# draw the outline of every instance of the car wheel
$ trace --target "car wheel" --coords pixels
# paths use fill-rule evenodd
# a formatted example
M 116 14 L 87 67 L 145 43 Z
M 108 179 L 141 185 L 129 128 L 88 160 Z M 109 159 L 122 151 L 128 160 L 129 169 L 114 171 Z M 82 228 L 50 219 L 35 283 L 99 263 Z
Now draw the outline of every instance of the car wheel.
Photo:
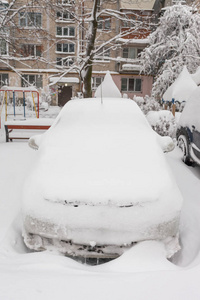
M 182 150 L 183 154 L 183 155 L 182 159 L 185 164 L 191 166 L 192 164 L 189 153 L 189 143 L 188 138 L 184 135 L 183 134 L 178 137 L 178 145 L 181 150 Z

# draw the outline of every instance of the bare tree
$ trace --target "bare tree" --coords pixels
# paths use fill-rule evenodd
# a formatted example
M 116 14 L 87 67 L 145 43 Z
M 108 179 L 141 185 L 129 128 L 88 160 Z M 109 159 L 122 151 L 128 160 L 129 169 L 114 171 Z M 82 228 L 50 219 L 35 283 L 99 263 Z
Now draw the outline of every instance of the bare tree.
M 53 68 L 57 69 L 57 76 L 63 77 L 72 72 L 77 72 L 83 84 L 83 91 L 84 97 L 92 97 L 91 81 L 93 68 L 97 67 L 101 68 L 103 61 L 99 59 L 107 56 L 108 51 L 112 51 L 115 53 L 108 59 L 115 61 L 123 60 L 118 53 L 123 44 L 128 45 L 132 38 L 139 39 L 137 38 L 146 37 L 151 29 L 152 23 L 152 16 L 141 16 L 132 11 L 124 11 L 119 9 L 119 0 L 112 0 L 106 1 L 92 0 L 53 0 L 49 1 L 45 0 L 40 1 L 36 0 L 27 1 L 23 0 L 13 0 L 9 5 L 0 11 L 0 38 L 9 49 L 8 56 L 4 53 L 0 53 L 0 68 L 3 64 L 17 73 L 17 67 L 22 67 L 44 69 Z M 70 33 L 67 37 L 57 32 L 57 34 L 51 30 L 52 26 L 56 27 L 55 19 L 63 18 L 66 15 L 70 16 L 67 22 L 72 21 L 76 28 L 76 35 Z M 73 49 L 72 43 L 76 43 L 77 49 L 73 54 L 69 53 L 63 58 L 67 64 L 58 66 L 55 57 L 55 49 L 62 43 L 69 43 Z M 46 26 L 42 26 L 41 13 L 44 17 Z M 121 32 L 120 30 L 120 23 L 127 23 Z M 110 19 L 115 20 L 113 28 L 110 27 Z M 133 60 L 124 59 L 125 62 L 132 62 Z M 99 27 L 107 30 L 98 31 Z M 109 4 L 115 4 L 115 9 Z M 73 35 L 73 39 L 70 35 Z
M 98 0 L 94 0 L 93 8 L 90 16 L 91 20 L 89 25 L 87 38 L 86 51 L 86 58 L 83 63 L 81 67 L 80 72 L 81 78 L 83 82 L 83 93 L 85 98 L 91 97 L 92 95 L 91 81 L 92 75 L 92 69 L 93 63 L 95 42 L 96 38 L 97 28 L 98 21 L 97 20 L 97 8 Z

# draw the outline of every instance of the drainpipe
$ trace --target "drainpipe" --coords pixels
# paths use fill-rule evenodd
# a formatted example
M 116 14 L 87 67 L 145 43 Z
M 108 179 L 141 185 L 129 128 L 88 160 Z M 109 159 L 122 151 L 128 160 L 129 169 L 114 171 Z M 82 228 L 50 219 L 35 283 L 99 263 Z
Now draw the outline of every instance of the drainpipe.
M 117 18 L 116 20 L 116 35 L 118 35 L 120 31 L 120 22 Z M 117 62 L 115 64 L 115 68 L 116 72 L 119 72 L 120 64 L 121 63 Z M 117 0 L 117 11 L 120 11 L 120 0 Z M 120 50 L 117 46 L 116 53 L 116 57 L 118 57 L 120 53 Z

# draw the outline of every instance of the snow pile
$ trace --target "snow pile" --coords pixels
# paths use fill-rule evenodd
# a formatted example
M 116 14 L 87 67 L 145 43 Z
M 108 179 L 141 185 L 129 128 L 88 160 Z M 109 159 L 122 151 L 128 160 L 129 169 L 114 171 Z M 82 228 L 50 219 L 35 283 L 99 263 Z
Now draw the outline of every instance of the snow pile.
M 163 100 L 166 101 L 172 101 L 172 100 L 180 102 L 187 101 L 192 92 L 198 87 L 192 78 L 191 75 L 188 71 L 186 66 L 185 65 L 182 71 L 174 82 L 166 91 L 163 96 Z
M 97 89 L 95 93 L 95 97 L 99 98 L 104 97 L 120 98 L 121 96 L 121 94 L 119 90 L 113 80 L 111 75 L 109 71 L 107 71 L 107 72 L 102 83 L 101 84 Z
M 167 270 L 175 270 L 179 268 L 171 263 L 166 259 L 166 250 L 163 243 L 156 241 L 145 241 L 140 243 L 139 243 L 126 252 L 120 257 L 117 259 L 112 261 L 107 264 L 100 266 L 96 267 L 96 269 L 100 270 L 116 272 L 132 272 L 134 269 L 134 272 L 150 271 Z
M 192 125 L 194 125 L 196 130 L 200 132 L 200 87 L 197 87 L 194 92 L 193 92 L 189 98 L 181 115 L 178 126 L 189 127 L 191 131 L 192 129 Z

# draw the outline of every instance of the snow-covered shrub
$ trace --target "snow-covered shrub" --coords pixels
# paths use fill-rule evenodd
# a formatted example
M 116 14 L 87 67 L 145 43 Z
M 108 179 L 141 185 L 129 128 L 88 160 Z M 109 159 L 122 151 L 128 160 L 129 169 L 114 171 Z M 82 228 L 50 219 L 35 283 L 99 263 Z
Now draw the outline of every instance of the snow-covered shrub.
M 26 105 L 28 109 L 33 110 L 34 109 L 34 105 L 32 96 L 29 94 L 27 94 L 26 99 Z M 35 101 L 36 101 L 35 97 L 34 100 Z
M 30 92 L 26 97 L 26 105 L 29 110 L 33 110 L 35 109 L 34 107 L 34 103 L 35 101 L 35 105 L 37 109 L 38 104 L 38 100 L 37 96 L 33 95 L 33 97 Z M 39 97 L 39 108 L 45 111 L 48 110 L 49 106 L 49 103 L 44 101 L 42 101 L 42 97 Z M 34 97 L 34 102 L 33 103 L 33 99 Z
M 146 116 L 148 121 L 152 127 L 159 135 L 164 136 L 170 136 L 171 138 L 175 138 L 177 123 L 176 125 L 176 120 L 171 112 L 166 110 L 161 110 L 159 111 L 152 111 L 148 112 L 147 116 Z
M 41 101 L 42 103 L 45 102 L 48 104 L 49 107 L 51 103 L 51 96 L 49 86 L 47 86 L 42 89 L 41 90 Z
M 161 106 L 158 101 L 153 98 L 148 96 L 147 94 L 144 98 L 142 97 L 133 96 L 135 97 L 132 99 L 136 102 L 145 115 L 150 111 L 157 111 L 161 109 Z
M 170 111 L 164 110 L 163 109 L 160 103 L 152 97 L 149 97 L 147 94 L 144 98 L 140 97 L 134 96 L 133 100 L 135 101 L 146 116 L 150 124 L 155 131 L 162 136 L 169 136 L 173 138 L 175 137 L 176 127 L 176 121 L 174 117 Z

